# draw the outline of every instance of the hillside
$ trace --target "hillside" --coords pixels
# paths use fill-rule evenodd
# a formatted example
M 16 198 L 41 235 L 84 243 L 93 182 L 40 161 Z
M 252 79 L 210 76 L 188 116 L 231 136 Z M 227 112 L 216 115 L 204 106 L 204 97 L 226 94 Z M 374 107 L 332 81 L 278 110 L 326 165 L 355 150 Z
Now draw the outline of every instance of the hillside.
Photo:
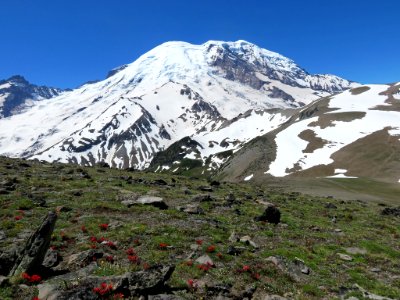
M 399 93 L 400 83 L 389 85 L 367 85 L 352 89 L 336 95 L 322 98 L 300 109 L 285 123 L 274 130 L 250 142 L 240 150 L 225 164 L 220 172 L 220 176 L 234 180 L 242 180 L 252 174 L 256 178 L 261 180 L 270 176 L 281 177 L 307 177 L 314 178 L 318 177 L 355 178 L 371 178 L 394 183 L 398 183 L 400 179 L 400 126 Z
M 219 183 L 172 175 L 111 169 L 98 166 L 89 168 L 70 164 L 44 163 L 0 157 L 0 212 L 1 216 L 0 247 L 0 299 L 32 299 L 36 294 L 41 299 L 138 299 L 142 296 L 148 299 L 302 299 L 399 299 L 400 287 L 399 208 L 389 207 L 382 203 L 370 203 L 356 200 L 346 201 L 330 197 L 314 197 L 284 189 L 246 183 Z

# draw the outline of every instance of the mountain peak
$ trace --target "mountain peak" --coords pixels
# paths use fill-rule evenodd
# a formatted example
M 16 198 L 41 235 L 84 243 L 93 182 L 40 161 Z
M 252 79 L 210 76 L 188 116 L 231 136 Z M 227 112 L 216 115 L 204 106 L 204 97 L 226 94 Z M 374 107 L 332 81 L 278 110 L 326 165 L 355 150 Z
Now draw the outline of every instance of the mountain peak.
M 4 81 L 15 83 L 24 84 L 29 84 L 29 83 L 23 76 L 19 75 L 14 75 Z
M 109 165 L 122 168 L 128 167 L 147 168 L 155 155 L 188 136 L 200 145 L 197 149 L 181 151 L 192 157 L 199 159 L 221 152 L 237 150 L 246 142 L 255 137 L 275 128 L 287 119 L 287 115 L 275 111 L 297 108 L 314 100 L 349 88 L 353 85 L 347 80 L 327 75 L 321 76 L 309 74 L 288 58 L 243 40 L 233 41 L 211 41 L 198 45 L 177 41 L 166 42 L 145 53 L 132 63 L 111 70 L 107 78 L 99 82 L 86 84 L 52 99 L 34 103 L 26 112 L 0 122 L 0 153 L 12 153 L 20 156 L 90 165 L 105 160 Z M 18 124 L 23 130 L 10 132 L 8 124 Z M 43 121 L 37 124 L 38 119 Z

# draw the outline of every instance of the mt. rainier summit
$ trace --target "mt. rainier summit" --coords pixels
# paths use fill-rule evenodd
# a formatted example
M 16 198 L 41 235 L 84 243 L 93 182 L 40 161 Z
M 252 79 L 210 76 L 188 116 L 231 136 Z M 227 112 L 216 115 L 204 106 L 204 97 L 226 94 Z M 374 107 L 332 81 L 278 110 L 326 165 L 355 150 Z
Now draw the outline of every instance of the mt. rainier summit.
M 178 170 L 182 159 L 197 159 L 209 168 L 217 168 L 227 159 L 219 153 L 233 153 L 254 138 L 277 128 L 289 119 L 294 110 L 315 100 L 360 85 L 333 75 L 311 75 L 288 58 L 244 41 L 230 42 L 210 41 L 200 46 L 182 42 L 167 42 L 146 53 L 132 63 L 112 70 L 104 81 L 84 85 L 71 91 L 66 91 L 55 97 L 36 101 L 27 110 L 0 120 L 0 154 L 15 157 L 36 158 L 48 161 L 71 162 L 87 165 L 92 165 L 98 162 L 106 162 L 111 166 L 121 168 L 132 167 L 142 169 L 149 167 L 155 155 L 163 152 L 172 145 L 179 146 L 178 160 L 157 167 Z

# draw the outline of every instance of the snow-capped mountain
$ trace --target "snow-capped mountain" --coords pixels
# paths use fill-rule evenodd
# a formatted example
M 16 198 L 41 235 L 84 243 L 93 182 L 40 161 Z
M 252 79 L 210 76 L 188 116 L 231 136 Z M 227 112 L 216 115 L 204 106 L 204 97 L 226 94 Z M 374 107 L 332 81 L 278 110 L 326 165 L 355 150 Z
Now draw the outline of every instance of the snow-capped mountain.
M 289 176 L 334 177 L 343 178 L 350 177 L 362 177 L 377 178 L 400 183 L 400 83 L 389 85 L 367 85 L 358 87 L 333 96 L 322 98 L 300 109 L 283 125 L 245 146 L 233 156 L 231 160 L 226 164 L 221 172 L 229 177 L 239 179 L 260 178 L 271 175 L 276 177 Z
M 22 76 L 17 75 L 9 78 L 5 80 L 0 80 L 0 118 L 8 117 L 12 115 L 17 114 L 27 109 L 33 105 L 33 101 L 37 101 L 45 99 L 49 99 L 58 95 L 63 91 L 61 89 L 43 86 L 38 86 L 30 83 Z
M 359 85 L 332 75 L 311 75 L 284 56 L 258 47 L 245 41 L 229 42 L 210 41 L 202 45 L 194 45 L 182 42 L 171 42 L 165 43 L 144 54 L 134 62 L 112 70 L 105 80 L 85 85 L 51 99 L 33 103 L 29 109 L 20 114 L 0 120 L 0 154 L 11 156 L 34 158 L 50 161 L 73 162 L 88 165 L 103 161 L 120 168 L 133 167 L 142 169 L 148 167 L 156 154 L 188 137 L 197 146 L 181 149 L 181 158 L 205 160 L 212 158 L 211 165 L 218 166 L 224 161 L 217 153 L 236 150 L 255 137 L 275 129 L 290 117 L 290 109 L 297 108 L 320 97 L 329 95 Z M 159 168 L 171 168 L 170 164 Z

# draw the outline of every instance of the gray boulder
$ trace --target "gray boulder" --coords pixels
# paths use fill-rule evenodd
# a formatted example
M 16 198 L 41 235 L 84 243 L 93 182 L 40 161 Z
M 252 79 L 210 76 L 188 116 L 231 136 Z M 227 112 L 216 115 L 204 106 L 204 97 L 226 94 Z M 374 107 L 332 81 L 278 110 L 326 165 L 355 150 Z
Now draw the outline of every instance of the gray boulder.
M 166 283 L 171 276 L 176 266 L 169 266 L 157 265 L 145 270 L 127 274 L 127 278 L 128 276 L 129 289 L 132 295 L 154 294 L 158 294 L 163 293 L 166 289 Z
M 47 251 L 50 244 L 51 236 L 53 232 L 57 218 L 56 212 L 49 212 L 39 227 L 29 238 L 23 250 L 19 254 L 17 259 L 10 273 L 10 276 L 16 275 L 25 272 L 29 274 L 33 273 L 40 268 L 43 262 Z
M 160 209 L 168 209 L 168 205 L 164 202 L 163 198 L 154 196 L 149 196 L 145 195 L 147 196 L 142 196 L 137 199 L 134 204 L 135 205 L 139 204 L 140 205 L 150 205 L 156 207 Z
M 300 282 L 304 280 L 311 272 L 310 268 L 307 266 L 305 264 L 301 259 L 295 258 L 292 262 L 287 259 L 281 256 L 271 256 L 266 259 L 266 260 L 273 263 L 276 267 L 284 273 L 286 274 L 296 282 Z

